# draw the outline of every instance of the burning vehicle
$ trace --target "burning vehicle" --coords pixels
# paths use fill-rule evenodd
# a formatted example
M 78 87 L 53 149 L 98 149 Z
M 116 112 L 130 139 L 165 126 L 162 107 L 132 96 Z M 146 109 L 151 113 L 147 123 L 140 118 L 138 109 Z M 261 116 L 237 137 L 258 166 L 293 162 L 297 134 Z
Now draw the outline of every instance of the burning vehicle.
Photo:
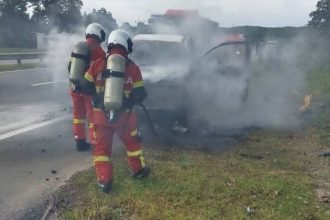
M 133 52 L 131 55 L 132 59 L 140 66 L 142 72 L 146 87 L 150 95 L 147 102 L 148 107 L 155 108 L 163 108 L 165 105 L 167 110 L 175 110 L 179 104 L 177 99 L 168 96 L 167 92 L 163 91 L 172 91 L 178 95 L 183 93 L 180 83 L 190 72 L 190 64 L 195 55 L 191 39 L 182 35 L 144 34 L 133 37 Z
M 207 51 L 199 58 L 197 62 L 194 62 L 191 68 L 192 81 L 197 82 L 203 82 L 205 77 L 210 78 L 206 81 L 214 83 L 214 86 L 218 86 L 217 90 L 225 96 L 231 97 L 231 100 L 237 99 L 238 103 L 245 102 L 248 96 L 248 90 L 250 75 L 249 66 L 251 53 L 249 45 L 243 36 L 238 36 L 234 35 L 232 36 L 228 36 L 221 40 L 221 42 Z M 225 81 L 225 84 L 220 83 Z
M 188 67 L 190 62 L 193 58 L 194 52 L 192 41 L 189 37 L 186 37 L 182 35 L 151 34 L 150 34 L 141 34 L 133 37 L 133 52 L 131 55 L 132 59 L 136 61 L 141 68 L 145 79 L 151 82 L 156 83 L 165 79 L 167 80 L 181 76 L 188 72 Z
M 197 122 L 207 127 L 208 124 L 205 119 L 210 108 L 214 112 L 218 111 L 219 106 L 228 111 L 242 107 L 248 96 L 250 52 L 249 44 L 243 36 L 228 36 L 222 40 L 216 45 L 202 54 L 197 54 L 193 47 L 193 42 L 182 35 L 169 35 L 149 34 L 147 35 L 137 35 L 133 40 L 134 48 L 132 57 L 140 67 L 145 81 L 145 86 L 149 95 L 146 101 L 146 105 L 159 129 L 163 129 L 185 133 Z

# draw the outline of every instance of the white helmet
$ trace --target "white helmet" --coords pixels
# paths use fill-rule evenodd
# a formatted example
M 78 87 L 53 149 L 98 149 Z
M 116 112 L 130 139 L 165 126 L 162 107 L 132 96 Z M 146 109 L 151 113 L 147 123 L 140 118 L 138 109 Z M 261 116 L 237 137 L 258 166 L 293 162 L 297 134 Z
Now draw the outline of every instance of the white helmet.
M 92 23 L 88 25 L 85 32 L 85 37 L 91 37 L 97 40 L 101 43 L 101 42 L 105 41 L 105 34 L 106 36 L 104 29 L 100 24 L 96 23 Z
M 125 31 L 121 29 L 118 29 L 111 32 L 108 38 L 107 45 L 108 49 L 112 47 L 117 45 L 121 46 L 129 53 L 133 52 L 132 51 L 133 43 L 129 34 Z

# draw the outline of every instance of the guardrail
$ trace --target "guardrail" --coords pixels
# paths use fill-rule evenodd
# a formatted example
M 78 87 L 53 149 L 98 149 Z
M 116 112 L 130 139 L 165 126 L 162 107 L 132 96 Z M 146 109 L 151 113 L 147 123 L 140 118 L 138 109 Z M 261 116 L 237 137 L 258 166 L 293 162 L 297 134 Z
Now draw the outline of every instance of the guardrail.
M 32 53 L 0 53 L 0 60 L 17 60 L 17 64 L 21 64 L 21 61 L 27 59 L 40 59 L 42 61 L 45 55 L 45 52 L 36 52 Z

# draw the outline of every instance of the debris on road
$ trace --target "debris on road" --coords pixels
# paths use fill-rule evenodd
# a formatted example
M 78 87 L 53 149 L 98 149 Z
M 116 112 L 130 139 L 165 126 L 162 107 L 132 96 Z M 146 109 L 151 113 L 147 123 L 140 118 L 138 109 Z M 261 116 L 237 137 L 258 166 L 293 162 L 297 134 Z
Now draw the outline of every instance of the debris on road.
M 51 172 L 52 174 L 56 174 L 58 172 L 56 170 L 52 170 Z
M 247 215 L 251 215 L 255 213 L 255 209 L 251 207 L 247 207 L 246 210 Z
M 330 156 L 330 150 L 327 151 L 320 154 L 319 153 L 320 158 L 321 156 L 325 157 Z
M 330 201 L 330 193 L 326 191 L 323 189 L 317 189 L 316 191 L 316 195 L 319 202 L 329 203 Z

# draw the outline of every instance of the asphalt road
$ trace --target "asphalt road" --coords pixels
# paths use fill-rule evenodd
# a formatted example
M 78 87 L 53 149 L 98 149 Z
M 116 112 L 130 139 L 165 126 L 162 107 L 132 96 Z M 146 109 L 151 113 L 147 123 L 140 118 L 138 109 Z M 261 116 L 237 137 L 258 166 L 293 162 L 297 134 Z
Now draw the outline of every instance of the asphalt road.
M 52 73 L 46 69 L 0 72 L 0 219 L 35 219 L 42 210 L 42 206 L 50 195 L 74 173 L 92 166 L 92 158 L 89 152 L 75 152 L 71 131 L 72 127 L 71 123 L 72 119 L 70 108 L 71 104 L 67 79 L 65 73 Z

